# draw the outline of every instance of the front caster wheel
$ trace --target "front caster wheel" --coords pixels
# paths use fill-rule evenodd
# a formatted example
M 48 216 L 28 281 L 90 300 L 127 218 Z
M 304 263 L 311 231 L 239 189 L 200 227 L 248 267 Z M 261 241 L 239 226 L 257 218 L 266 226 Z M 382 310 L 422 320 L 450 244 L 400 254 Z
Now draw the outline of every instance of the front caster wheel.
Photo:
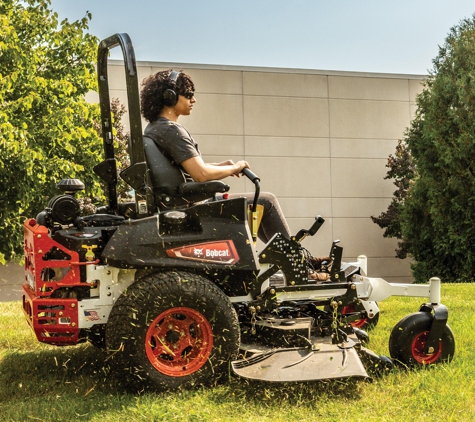
M 177 271 L 151 274 L 133 284 L 118 299 L 111 312 L 107 326 L 107 348 L 116 371 L 120 373 L 126 385 L 140 387 L 150 387 L 155 389 L 188 387 L 213 383 L 228 370 L 229 363 L 239 354 L 240 334 L 237 315 L 227 296 L 210 281 L 199 275 Z
M 409 366 L 419 366 L 445 362 L 449 361 L 453 358 L 455 350 L 455 343 L 453 334 L 449 326 L 446 325 L 436 348 L 428 353 L 424 353 L 426 343 L 432 323 L 433 315 L 428 312 L 416 312 L 405 317 L 394 327 L 391 333 L 389 341 L 389 349 L 392 359 Z

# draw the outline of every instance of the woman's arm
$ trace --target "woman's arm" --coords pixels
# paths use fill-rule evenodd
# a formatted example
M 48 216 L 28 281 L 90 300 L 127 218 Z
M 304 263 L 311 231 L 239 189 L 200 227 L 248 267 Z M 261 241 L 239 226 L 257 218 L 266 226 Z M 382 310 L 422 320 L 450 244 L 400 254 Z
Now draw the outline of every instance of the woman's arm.
M 219 180 L 229 176 L 239 176 L 241 171 L 245 168 L 250 168 L 249 164 L 245 161 L 239 161 L 235 163 L 231 160 L 229 160 L 219 163 L 205 163 L 201 157 L 202 156 L 196 156 L 188 159 L 182 162 L 181 165 L 194 181 L 199 182 L 204 182 L 212 180 Z

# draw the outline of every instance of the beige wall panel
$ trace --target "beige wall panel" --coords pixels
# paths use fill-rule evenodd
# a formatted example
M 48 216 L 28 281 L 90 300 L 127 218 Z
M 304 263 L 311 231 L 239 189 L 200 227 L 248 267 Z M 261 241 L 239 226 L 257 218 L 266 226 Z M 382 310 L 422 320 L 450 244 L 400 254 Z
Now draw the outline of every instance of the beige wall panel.
M 125 69 L 123 65 L 109 64 L 108 69 L 109 89 L 115 89 L 126 90 L 126 84 Z M 141 83 L 145 77 L 148 77 L 152 72 L 152 67 L 148 66 L 143 66 L 137 65 L 137 75 L 139 87 L 140 88 Z M 159 70 L 164 70 L 163 68 Z
M 386 277 L 393 277 L 394 281 L 398 281 L 406 283 L 413 281 L 410 268 L 410 262 L 408 259 L 402 260 L 391 257 L 392 258 L 368 258 L 368 274 L 372 277 L 379 277 L 384 279 L 388 281 Z
M 282 209 L 286 218 L 311 218 L 312 223 L 317 215 L 320 215 L 326 219 L 332 217 L 331 198 L 292 198 L 278 197 Z
M 391 199 L 389 198 L 332 198 L 332 214 L 334 218 L 364 218 L 372 216 L 379 216 L 381 212 L 386 211 Z
M 384 101 L 342 100 L 334 100 L 330 99 L 330 129 L 331 137 L 342 138 L 391 139 L 397 139 L 402 136 L 405 128 L 409 124 L 410 118 L 409 104 L 406 102 Z
M 224 70 L 202 69 L 192 67 L 188 68 L 182 65 L 177 65 L 173 68 L 177 70 L 182 70 L 191 77 L 195 85 L 197 94 L 204 93 L 237 94 L 242 94 L 242 71 Z M 170 66 L 160 67 L 154 67 L 150 68 L 149 73 L 155 73 L 159 71 L 165 70 L 170 68 Z
M 397 239 L 392 239 L 382 238 L 382 230 L 368 218 L 335 218 L 333 221 L 333 237 L 341 240 L 341 245 L 344 249 L 344 257 L 356 257 L 359 255 L 365 255 L 369 258 L 374 257 L 383 258 L 391 258 L 395 256 L 395 250 L 397 246 Z
M 284 158 L 252 157 L 252 169 L 261 179 L 261 190 L 273 192 L 278 198 L 284 197 L 299 198 L 330 197 L 330 172 L 328 159 L 310 158 L 295 158 L 291 160 Z
M 196 69 L 184 69 L 185 73 L 189 74 L 193 81 L 194 82 L 197 95 L 196 96 L 199 101 L 200 97 L 199 94 L 204 93 L 235 94 L 242 95 L 242 72 L 238 71 L 228 71 Z
M 247 156 L 285 156 L 290 158 L 299 157 L 330 157 L 330 143 L 328 138 L 313 138 L 281 137 L 245 136 L 245 150 Z
M 329 133 L 328 116 L 328 105 L 327 100 L 306 98 L 244 96 L 244 115 L 245 135 L 270 136 L 323 137 L 328 137 Z
M 124 66 L 122 65 L 108 65 L 108 71 L 109 89 L 115 89 L 126 90 L 126 84 Z
M 304 97 L 320 97 L 327 98 L 328 94 L 327 79 L 327 75 L 312 75 L 296 73 L 282 73 L 260 72 L 243 72 L 243 94 L 248 95 L 277 96 Z
M 117 98 L 119 99 L 121 103 L 125 105 L 128 110 L 128 100 L 127 91 L 124 89 L 113 89 L 115 90 L 110 90 L 110 99 Z
M 144 67 L 138 67 L 137 70 L 137 77 L 139 84 L 139 91 L 140 91 L 143 80 L 152 74 L 157 72 L 152 72 L 152 67 L 150 66 L 146 66 Z
M 229 135 L 199 134 L 195 135 L 191 134 L 198 144 L 201 152 L 203 156 L 211 154 L 227 157 L 220 160 L 223 161 L 231 156 L 235 156 L 239 160 L 244 159 L 244 137 L 239 135 Z
M 417 95 L 421 93 L 423 90 L 423 80 L 416 80 L 412 79 L 414 80 L 409 80 L 409 89 L 410 101 L 414 101 L 415 100 Z
M 210 94 L 201 94 L 193 109 L 192 115 L 188 117 L 179 119 L 181 123 L 189 130 L 192 135 L 199 134 L 236 135 L 243 135 L 243 129 L 242 96 L 234 95 Z
M 409 94 L 408 79 L 403 79 L 377 78 L 371 77 L 353 77 L 329 76 L 329 98 L 348 99 L 373 100 L 409 101 Z
M 333 138 L 331 141 L 331 154 L 332 158 L 387 158 L 395 152 L 395 148 L 397 144 L 397 140 L 360 139 L 343 139 Z
M 364 198 L 379 198 L 391 197 L 394 190 L 394 186 L 390 180 L 383 180 L 387 170 L 385 166 L 387 160 L 381 159 L 331 159 L 332 185 L 332 189 L 333 197 L 340 198 L 353 198 L 357 197 Z

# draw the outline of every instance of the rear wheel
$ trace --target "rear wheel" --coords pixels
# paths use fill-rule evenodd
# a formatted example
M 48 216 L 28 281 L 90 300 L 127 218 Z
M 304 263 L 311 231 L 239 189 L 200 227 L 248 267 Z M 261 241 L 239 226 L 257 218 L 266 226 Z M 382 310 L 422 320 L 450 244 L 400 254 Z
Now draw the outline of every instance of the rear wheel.
M 228 298 L 218 287 L 203 277 L 185 272 L 166 272 L 149 275 L 130 286 L 117 301 L 112 310 L 107 325 L 107 347 L 112 356 L 115 368 L 126 374 L 128 383 L 143 385 L 159 388 L 189 387 L 202 384 L 209 384 L 218 379 L 228 367 L 229 361 L 237 357 L 240 341 L 240 332 L 236 313 Z
M 210 323 L 201 313 L 187 307 L 176 307 L 164 311 L 153 320 L 146 334 L 145 343 L 146 354 L 150 362 L 159 372 L 172 377 L 181 377 L 192 374 L 201 369 L 210 357 L 213 345 L 213 333 Z
M 436 347 L 427 354 L 424 351 L 434 316 L 428 312 L 418 312 L 409 315 L 402 319 L 392 330 L 389 341 L 389 349 L 392 358 L 408 366 L 414 366 L 427 365 L 449 361 L 453 358 L 455 350 L 455 343 L 453 333 L 448 325 L 445 326 L 443 333 Z

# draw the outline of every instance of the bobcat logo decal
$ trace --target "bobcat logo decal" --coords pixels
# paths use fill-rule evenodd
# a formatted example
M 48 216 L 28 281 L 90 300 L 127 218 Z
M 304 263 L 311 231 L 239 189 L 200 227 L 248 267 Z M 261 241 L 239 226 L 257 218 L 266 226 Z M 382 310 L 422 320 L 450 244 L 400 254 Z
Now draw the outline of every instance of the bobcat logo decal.
M 184 246 L 167 250 L 167 255 L 172 258 L 176 258 L 211 263 L 227 265 L 235 265 L 239 260 L 239 256 L 232 240 L 222 240 Z
M 203 249 L 205 248 L 194 248 L 194 255 L 198 257 L 204 256 L 203 255 Z

